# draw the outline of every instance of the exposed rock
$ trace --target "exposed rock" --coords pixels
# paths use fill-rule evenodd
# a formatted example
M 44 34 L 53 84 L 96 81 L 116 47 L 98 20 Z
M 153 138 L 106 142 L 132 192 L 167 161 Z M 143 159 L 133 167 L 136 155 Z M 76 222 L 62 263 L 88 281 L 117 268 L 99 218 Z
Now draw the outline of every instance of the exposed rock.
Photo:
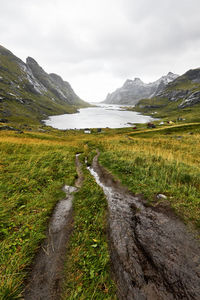
M 5 130 L 14 131 L 18 131 L 19 133 L 20 130 L 10 126 L 0 126 L 0 131 Z
M 175 102 L 186 97 L 187 97 L 190 92 L 189 90 L 166 90 L 168 89 L 165 90 L 157 95 L 159 96 L 164 98 L 164 97 L 168 98 L 169 101 L 171 101 Z
M 123 86 L 107 96 L 106 100 L 104 101 L 105 103 L 114 104 L 130 104 L 134 105 L 135 104 L 141 99 L 146 98 L 150 98 L 156 95 L 162 91 L 168 83 L 172 81 L 178 77 L 179 76 L 170 72 L 165 76 L 162 76 L 161 78 L 154 82 L 146 84 L 147 83 L 142 82 L 140 78 L 136 78 L 133 80 L 127 79 Z
M 63 81 L 61 77 L 55 74 L 47 74 L 32 57 L 28 57 L 25 63 L 4 47 L 0 46 L 0 79 L 1 83 L 0 92 L 0 118 L 8 115 L 16 112 L 13 107 L 15 100 L 17 105 L 23 105 L 21 111 L 18 107 L 16 117 L 25 117 L 41 120 L 45 114 L 45 116 L 70 112 L 76 112 L 76 106 L 88 106 L 88 104 L 79 98 L 75 93 L 68 82 Z M 12 105 L 7 105 L 8 101 L 12 101 Z
M 140 110 L 140 111 L 144 109 L 146 113 L 147 111 L 155 107 L 160 108 L 165 107 L 168 115 L 171 111 L 178 110 L 200 104 L 200 68 L 196 68 L 198 69 L 190 70 L 182 75 L 178 77 L 174 80 L 170 82 L 163 89 L 162 82 L 161 85 L 161 89 L 158 88 L 156 92 L 153 100 L 144 99 L 136 105 Z M 170 102 L 177 102 L 177 106 L 170 106 Z
M 198 69 L 193 69 L 186 72 L 185 75 L 188 79 L 195 83 L 200 83 L 200 68 L 196 68 Z
M 195 92 L 189 95 L 179 106 L 179 108 L 183 108 L 192 106 L 196 104 L 200 103 L 200 91 L 196 91 L 198 92 Z
M 158 194 L 157 197 L 158 199 L 162 199 L 166 200 L 167 198 L 167 196 L 163 194 Z
M 68 82 L 64 81 L 63 80 L 59 75 L 55 74 L 47 74 L 32 57 L 28 57 L 26 61 L 28 68 L 32 73 L 36 79 L 40 82 L 45 89 L 51 91 L 54 95 L 56 98 L 69 104 L 75 105 L 80 103 L 81 99 L 76 95 Z M 55 102 L 55 97 L 54 100 Z

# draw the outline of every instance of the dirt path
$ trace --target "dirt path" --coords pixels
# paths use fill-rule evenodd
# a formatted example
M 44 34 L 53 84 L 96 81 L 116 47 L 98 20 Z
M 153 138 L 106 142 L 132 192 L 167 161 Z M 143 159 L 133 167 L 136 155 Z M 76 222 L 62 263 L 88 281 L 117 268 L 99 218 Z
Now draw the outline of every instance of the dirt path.
M 79 162 L 78 155 L 76 155 L 76 165 L 78 177 L 75 183 L 76 187 L 68 186 L 64 186 L 63 190 L 66 192 L 66 198 L 60 201 L 55 208 L 54 212 L 50 220 L 47 236 L 43 244 L 36 257 L 33 268 L 24 293 L 24 300 L 53 300 L 60 299 L 61 285 L 64 262 L 66 254 L 66 246 L 70 236 L 72 229 L 73 218 L 72 217 L 72 207 L 73 193 L 79 188 L 80 188 L 83 180 L 83 176 L 81 170 L 81 163 Z
M 161 206 L 155 209 L 151 207 L 147 207 L 140 198 L 134 196 L 118 182 L 102 167 L 98 163 L 98 154 L 94 159 L 92 167 L 90 170 L 97 182 L 103 189 L 108 201 L 109 213 L 109 232 L 111 256 L 113 271 L 118 288 L 119 294 L 119 299 L 156 300 L 187 299 L 200 299 L 200 245 L 186 227 L 174 214 L 169 208 Z

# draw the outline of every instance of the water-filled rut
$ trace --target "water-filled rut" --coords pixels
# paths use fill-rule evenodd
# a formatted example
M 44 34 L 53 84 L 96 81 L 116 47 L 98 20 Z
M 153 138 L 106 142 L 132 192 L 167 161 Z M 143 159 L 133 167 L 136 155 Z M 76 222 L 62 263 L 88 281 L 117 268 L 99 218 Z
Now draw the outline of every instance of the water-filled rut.
M 25 289 L 24 296 L 24 300 L 45 300 L 43 299 L 53 300 L 60 299 L 62 277 L 64 262 L 66 255 L 66 246 L 72 231 L 73 216 L 72 215 L 72 207 L 73 193 L 79 188 L 80 188 L 83 180 L 83 176 L 81 170 L 81 165 L 78 158 L 78 153 L 76 156 L 76 166 L 78 177 L 75 183 L 76 187 L 64 185 L 63 190 L 66 194 L 66 198 L 58 202 L 55 208 L 52 216 L 50 220 L 48 230 L 46 234 L 46 238 L 41 247 L 35 259 L 28 283 Z
M 155 300 L 160 299 L 168 300 L 173 299 L 200 299 L 200 246 L 198 241 L 196 241 L 192 233 L 188 231 L 187 227 L 177 218 L 170 208 L 164 205 L 159 205 L 155 208 L 147 206 L 140 198 L 133 195 L 125 188 L 120 185 L 98 162 L 98 155 L 94 158 L 92 166 L 89 169 L 96 181 L 103 189 L 108 201 L 109 217 L 108 223 L 111 258 L 114 276 L 118 289 L 118 295 L 119 299 Z

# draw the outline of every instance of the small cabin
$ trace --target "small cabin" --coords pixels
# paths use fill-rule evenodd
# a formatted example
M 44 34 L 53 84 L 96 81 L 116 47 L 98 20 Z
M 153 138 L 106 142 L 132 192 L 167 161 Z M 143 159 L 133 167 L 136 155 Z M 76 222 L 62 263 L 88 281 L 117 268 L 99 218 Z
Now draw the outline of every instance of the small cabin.
M 91 134 L 91 130 L 89 128 L 85 128 L 84 131 L 85 134 Z

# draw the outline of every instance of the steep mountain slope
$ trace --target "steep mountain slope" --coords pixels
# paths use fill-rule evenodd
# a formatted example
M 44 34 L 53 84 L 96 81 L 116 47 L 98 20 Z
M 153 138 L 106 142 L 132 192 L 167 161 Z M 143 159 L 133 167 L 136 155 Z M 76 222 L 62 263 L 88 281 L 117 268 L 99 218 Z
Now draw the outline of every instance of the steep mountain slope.
M 55 74 L 47 74 L 38 64 L 33 58 L 28 57 L 25 63 L 4 47 L 0 46 L 0 118 L 18 122 L 24 122 L 28 121 L 34 123 L 49 116 L 49 115 L 76 112 L 77 107 L 87 106 L 88 104 L 79 98 L 75 93 L 68 82 L 63 81 L 61 77 Z
M 165 76 L 163 76 L 159 79 L 154 82 L 146 84 L 147 83 L 142 82 L 140 78 L 136 78 L 133 80 L 128 79 L 121 88 L 118 89 L 112 93 L 107 95 L 107 97 L 104 103 L 115 104 L 129 104 L 133 105 L 137 103 L 140 99 L 146 98 L 150 98 L 156 95 L 163 90 L 166 85 L 178 77 L 179 76 L 170 72 Z
M 185 117 L 189 120 L 195 121 L 200 119 L 200 68 L 190 70 L 170 83 L 160 92 L 156 96 L 151 99 L 144 99 L 138 102 L 134 110 L 147 113 L 153 113 L 156 109 L 157 116 L 162 117 L 171 117 L 179 115 L 180 116 Z

